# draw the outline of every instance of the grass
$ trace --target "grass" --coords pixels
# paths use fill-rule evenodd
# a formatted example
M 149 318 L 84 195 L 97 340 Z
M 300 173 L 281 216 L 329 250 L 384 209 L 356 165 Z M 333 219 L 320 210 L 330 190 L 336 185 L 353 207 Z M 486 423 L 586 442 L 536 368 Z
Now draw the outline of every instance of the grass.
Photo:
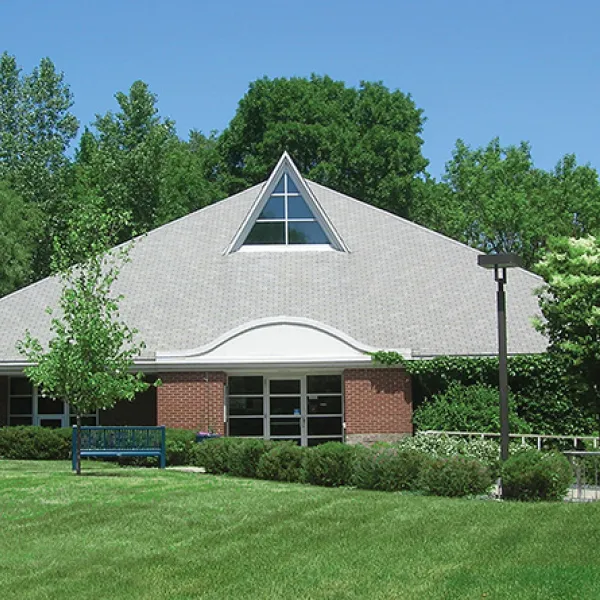
M 600 598 L 600 558 L 596 550 L 600 534 L 600 504 L 523 504 L 476 500 L 456 500 L 342 489 L 331 489 L 149 469 L 120 468 L 100 463 L 84 463 L 84 477 L 73 477 L 66 462 L 34 462 L 0 461 L 0 599 L 14 599 L 213 599 L 264 598 L 291 599 L 536 598 Z

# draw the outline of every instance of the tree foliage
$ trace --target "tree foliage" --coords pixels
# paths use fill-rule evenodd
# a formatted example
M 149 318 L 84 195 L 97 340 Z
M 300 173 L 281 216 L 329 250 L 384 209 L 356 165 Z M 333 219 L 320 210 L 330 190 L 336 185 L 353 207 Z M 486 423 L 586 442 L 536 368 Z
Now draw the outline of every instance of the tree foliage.
M 104 198 L 108 206 L 117 211 L 125 211 L 131 214 L 131 222 L 120 233 L 120 240 L 128 239 L 134 233 L 143 232 L 202 207 L 222 197 L 209 177 L 214 141 L 195 131 L 189 144 L 177 138 L 174 121 L 160 117 L 157 106 L 157 98 L 143 81 L 135 81 L 127 94 L 120 92 L 115 95 L 119 108 L 116 113 L 110 112 L 96 118 L 91 129 L 86 129 L 82 137 L 75 162 L 78 184 Z
M 127 261 L 131 244 L 109 250 L 116 229 L 122 224 L 122 218 L 106 207 L 100 199 L 89 197 L 81 206 L 81 211 L 73 215 L 69 223 L 68 235 L 61 242 L 56 238 L 53 266 L 63 284 L 58 310 L 48 310 L 53 316 L 51 323 L 51 339 L 46 347 L 28 331 L 18 348 L 31 365 L 25 368 L 26 375 L 46 394 L 67 402 L 77 417 L 79 427 L 80 415 L 111 407 L 119 400 L 132 400 L 137 393 L 148 389 L 142 373 L 132 374 L 130 370 L 134 359 L 145 347 L 137 337 L 137 331 L 131 328 L 120 319 L 119 304 L 121 297 L 113 294 L 112 289 L 122 266 Z
M 2 259 L 0 263 L 0 296 L 6 294 L 23 285 L 30 282 L 32 278 L 32 261 L 36 247 L 37 240 L 42 224 L 42 216 L 40 210 L 34 205 L 26 202 L 5 183 L 0 181 L 0 255 Z
M 381 83 L 362 82 L 357 89 L 346 87 L 344 83 L 313 74 L 310 79 L 300 78 L 260 79 L 250 84 L 248 92 L 241 100 L 236 114 L 219 139 L 219 151 L 223 160 L 223 176 L 228 193 L 233 193 L 265 180 L 282 153 L 287 150 L 305 176 L 322 184 L 400 215 L 407 216 L 414 200 L 420 192 L 427 162 L 421 153 L 423 116 L 410 96 L 398 91 L 391 91 Z
M 576 435 L 591 433 L 596 429 L 596 423 L 582 390 L 569 376 L 569 362 L 556 354 L 545 353 L 537 355 L 517 355 L 508 357 L 508 370 L 511 402 L 518 417 L 524 421 L 534 433 Z M 498 383 L 498 358 L 476 358 L 443 356 L 428 360 L 405 360 L 398 352 L 373 352 L 373 360 L 378 364 L 404 367 L 413 379 L 413 402 L 416 410 L 430 399 L 447 393 L 451 385 L 457 383 L 463 386 L 482 385 L 497 389 Z
M 544 251 L 551 237 L 558 235 L 582 235 L 596 231 L 600 225 L 600 189 L 597 172 L 589 166 L 577 166 L 574 155 L 566 155 L 551 173 L 534 167 L 529 144 L 523 142 L 518 146 L 502 147 L 497 137 L 485 147 L 472 149 L 461 140 L 457 141 L 452 158 L 448 163 L 441 184 L 430 186 L 422 201 L 415 209 L 413 216 L 421 223 L 480 250 L 495 253 L 513 252 L 519 254 L 528 268 L 533 267 Z
M 539 303 L 544 319 L 536 325 L 549 339 L 551 352 L 563 358 L 565 363 L 569 365 L 569 373 L 574 382 L 581 386 L 581 391 L 597 413 L 600 423 L 600 243 L 597 237 L 590 236 L 583 238 L 560 238 L 553 241 L 545 257 L 536 267 L 546 282 L 541 291 Z

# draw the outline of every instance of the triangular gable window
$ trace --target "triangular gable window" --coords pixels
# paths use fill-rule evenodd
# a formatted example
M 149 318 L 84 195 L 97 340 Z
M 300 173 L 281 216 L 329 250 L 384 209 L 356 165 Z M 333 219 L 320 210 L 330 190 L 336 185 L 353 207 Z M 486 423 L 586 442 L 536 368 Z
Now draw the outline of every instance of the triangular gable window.
M 250 231 L 245 241 L 245 245 L 289 244 L 329 244 L 329 240 L 315 216 L 298 190 L 288 173 L 284 173 L 277 184 Z
M 258 250 L 262 247 L 304 248 L 347 250 L 323 210 L 318 201 L 299 173 L 288 154 L 284 153 L 269 179 L 263 188 L 245 221 L 238 232 L 227 252 L 232 252 L 244 247 Z

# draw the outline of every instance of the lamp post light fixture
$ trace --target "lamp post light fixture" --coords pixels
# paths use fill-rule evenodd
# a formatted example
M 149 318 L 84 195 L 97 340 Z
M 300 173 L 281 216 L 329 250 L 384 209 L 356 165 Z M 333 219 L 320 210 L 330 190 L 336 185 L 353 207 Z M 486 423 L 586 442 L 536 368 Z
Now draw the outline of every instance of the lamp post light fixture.
M 508 394 L 507 351 L 506 322 L 506 302 L 504 286 L 507 280 L 507 268 L 522 267 L 522 259 L 516 254 L 509 253 L 505 254 L 478 255 L 478 265 L 485 268 L 494 270 L 494 277 L 498 285 L 497 294 L 498 345 L 499 367 L 500 418 L 501 430 L 501 461 L 507 460 L 509 453 L 509 427 Z

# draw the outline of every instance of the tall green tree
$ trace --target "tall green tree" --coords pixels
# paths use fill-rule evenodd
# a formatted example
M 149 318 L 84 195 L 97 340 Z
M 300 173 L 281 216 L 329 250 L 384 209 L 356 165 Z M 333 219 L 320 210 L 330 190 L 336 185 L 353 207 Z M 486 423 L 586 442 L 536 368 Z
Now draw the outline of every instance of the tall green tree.
M 123 265 L 129 259 L 130 243 L 110 250 L 116 231 L 122 228 L 123 216 L 107 208 L 101 199 L 89 197 L 81 204 L 81 210 L 70 217 L 68 233 L 61 241 L 56 237 L 53 268 L 61 280 L 63 286 L 58 308 L 51 321 L 51 338 L 47 348 L 27 330 L 18 348 L 31 365 L 25 368 L 26 375 L 46 394 L 64 400 L 75 413 L 77 421 L 77 475 L 81 470 L 80 443 L 81 415 L 112 407 L 118 400 L 132 400 L 138 392 L 146 390 L 148 386 L 142 373 L 132 374 L 130 370 L 134 360 L 145 347 L 136 330 L 129 327 L 119 316 L 119 303 L 122 297 L 114 294 L 113 287 Z
M 32 261 L 43 221 L 41 211 L 33 204 L 26 202 L 5 183 L 0 181 L 0 255 L 2 259 L 0 263 L 0 296 L 7 294 L 31 281 L 33 276 L 32 267 Z
M 540 291 L 539 302 L 544 320 L 537 323 L 539 329 L 548 336 L 551 352 L 565 359 L 572 379 L 578 384 L 583 396 L 596 413 L 600 430 L 600 240 L 592 235 L 581 238 L 558 238 L 552 242 L 546 255 L 537 266 L 537 270 L 544 278 L 546 283 Z
M 529 144 L 523 142 L 517 146 L 502 146 L 497 138 L 484 147 L 472 149 L 461 140 L 457 141 L 452 158 L 447 164 L 441 183 L 428 186 L 428 194 L 421 196 L 422 202 L 416 206 L 413 215 L 418 222 L 485 252 L 515 252 L 523 258 L 526 266 L 532 269 L 547 246 L 549 239 L 554 236 L 584 235 L 598 230 L 600 215 L 600 187 L 596 171 L 588 166 L 578 166 L 574 156 L 568 155 L 561 160 L 554 171 L 548 172 L 535 168 Z
M 398 91 L 391 91 L 381 83 L 362 82 L 358 88 L 351 88 L 326 76 L 312 75 L 309 79 L 301 78 L 260 79 L 250 84 L 249 90 L 240 102 L 236 114 L 219 139 L 219 152 L 223 160 L 222 174 L 227 192 L 233 193 L 264 180 L 285 149 L 289 152 L 303 174 L 313 180 L 400 215 L 409 216 L 412 204 L 421 191 L 422 179 L 427 163 L 421 152 L 421 135 L 424 117 L 410 96 Z
M 67 192 L 69 160 L 66 152 L 78 129 L 78 121 L 71 112 L 73 96 L 61 73 L 49 58 L 45 58 L 28 74 L 24 74 L 17 64 L 16 58 L 5 52 L 0 56 L 0 180 L 4 181 L 25 201 L 38 207 L 45 218 L 44 228 L 37 231 L 38 239 L 33 255 L 35 276 L 47 275 L 51 248 L 48 242 L 56 229 L 53 219 L 57 211 L 57 205 Z
M 14 57 L 5 52 L 0 57 L 0 177 L 9 181 L 14 189 L 26 200 L 34 202 L 46 208 L 61 191 L 61 174 L 68 161 L 66 152 L 78 129 L 77 119 L 70 111 L 73 104 L 73 97 L 62 73 L 57 71 L 55 66 L 49 58 L 43 58 L 30 74 L 23 74 Z
M 130 213 L 132 217 L 131 224 L 120 233 L 120 240 L 128 239 L 134 233 L 141 233 L 223 197 L 209 178 L 212 170 L 209 166 L 214 141 L 195 132 L 189 143 L 177 138 L 174 122 L 159 116 L 157 105 L 157 98 L 143 81 L 135 81 L 127 94 L 120 92 L 115 95 L 119 108 L 116 113 L 109 112 L 96 118 L 91 130 L 87 129 L 82 136 L 76 159 L 77 186 L 103 197 L 110 207 Z

